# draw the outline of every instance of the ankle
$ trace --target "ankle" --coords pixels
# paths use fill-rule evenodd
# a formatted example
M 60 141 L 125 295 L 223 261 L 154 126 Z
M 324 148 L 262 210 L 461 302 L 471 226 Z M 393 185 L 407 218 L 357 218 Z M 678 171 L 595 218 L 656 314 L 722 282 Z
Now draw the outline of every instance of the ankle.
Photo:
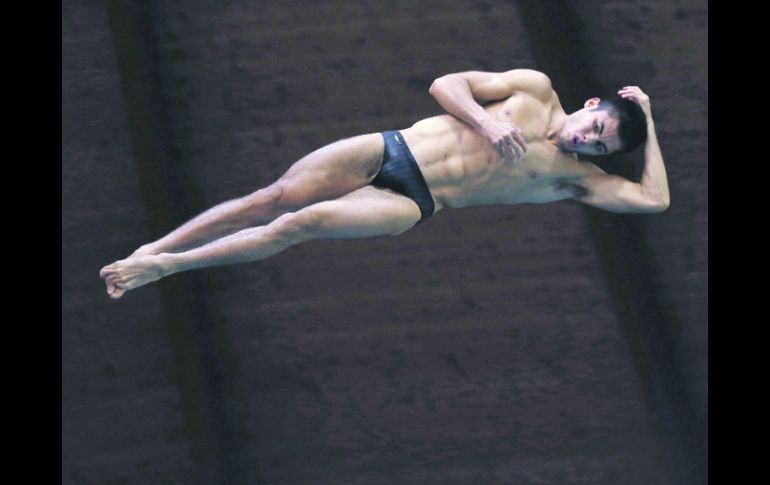
M 173 274 L 182 270 L 181 261 L 177 254 L 173 253 L 160 253 L 152 256 L 156 259 L 156 263 L 163 277 Z

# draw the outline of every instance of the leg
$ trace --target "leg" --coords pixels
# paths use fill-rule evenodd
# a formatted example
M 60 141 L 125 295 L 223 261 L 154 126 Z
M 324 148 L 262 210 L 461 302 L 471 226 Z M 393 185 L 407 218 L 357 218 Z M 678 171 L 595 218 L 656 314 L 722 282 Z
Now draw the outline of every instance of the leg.
M 268 222 L 285 213 L 297 210 L 316 202 L 337 198 L 367 185 L 376 175 L 382 162 L 384 142 L 379 133 L 358 136 L 333 143 L 311 153 L 292 165 L 287 172 L 272 185 L 240 198 L 231 200 L 218 205 L 201 214 L 159 240 L 141 247 L 130 256 L 133 257 L 170 252 L 199 245 L 258 223 Z
M 389 191 L 369 186 L 355 191 L 339 199 L 317 203 L 295 212 L 284 214 L 268 225 L 244 230 L 200 247 L 181 253 L 168 253 L 132 258 L 116 262 L 102 269 L 100 275 L 106 281 L 108 294 L 113 298 L 119 298 L 127 291 L 178 272 L 207 267 L 256 261 L 269 257 L 292 246 L 312 239 L 333 238 L 361 238 L 400 234 L 414 226 L 421 216 L 419 208 L 411 199 Z

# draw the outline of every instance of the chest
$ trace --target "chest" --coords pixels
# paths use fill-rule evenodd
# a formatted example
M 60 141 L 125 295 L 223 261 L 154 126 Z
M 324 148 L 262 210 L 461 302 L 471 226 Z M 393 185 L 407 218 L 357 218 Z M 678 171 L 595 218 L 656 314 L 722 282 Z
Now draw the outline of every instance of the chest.
M 544 140 L 548 132 L 552 113 L 552 106 L 524 92 L 519 92 L 503 101 L 487 105 L 484 109 L 492 116 L 500 120 L 513 123 L 521 129 L 526 142 Z
M 569 188 L 569 182 L 586 175 L 586 171 L 579 162 L 557 150 L 550 142 L 539 140 L 528 144 L 528 151 L 525 157 L 513 164 L 505 163 L 495 163 L 479 166 L 471 176 L 466 178 L 465 193 L 468 203 L 479 204 L 490 204 L 543 203 L 564 199 L 573 195 Z

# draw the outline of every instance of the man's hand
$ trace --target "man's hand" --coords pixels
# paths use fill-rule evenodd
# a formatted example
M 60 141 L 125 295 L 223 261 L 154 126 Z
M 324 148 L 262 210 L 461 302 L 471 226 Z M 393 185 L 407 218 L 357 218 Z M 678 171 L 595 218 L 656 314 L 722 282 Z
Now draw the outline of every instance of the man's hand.
M 652 119 L 650 100 L 647 94 L 645 94 L 638 86 L 627 86 L 619 90 L 618 94 L 625 99 L 628 99 L 640 106 L 645 114 L 648 122 Z
M 527 150 L 526 142 L 523 139 L 521 130 L 513 123 L 493 119 L 489 119 L 479 125 L 477 130 L 481 134 L 495 147 L 498 153 L 506 162 L 513 163 L 523 158 Z

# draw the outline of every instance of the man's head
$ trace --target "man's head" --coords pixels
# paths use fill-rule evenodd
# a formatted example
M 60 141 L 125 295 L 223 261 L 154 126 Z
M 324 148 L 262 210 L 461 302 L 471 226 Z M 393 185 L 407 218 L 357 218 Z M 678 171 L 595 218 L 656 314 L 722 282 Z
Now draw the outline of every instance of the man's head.
M 559 146 L 565 151 L 591 155 L 605 155 L 616 152 L 621 153 L 630 152 L 646 140 L 646 118 L 641 108 L 634 102 L 616 96 L 608 99 L 591 98 L 585 102 L 584 108 L 569 115 L 562 130 L 559 141 Z

